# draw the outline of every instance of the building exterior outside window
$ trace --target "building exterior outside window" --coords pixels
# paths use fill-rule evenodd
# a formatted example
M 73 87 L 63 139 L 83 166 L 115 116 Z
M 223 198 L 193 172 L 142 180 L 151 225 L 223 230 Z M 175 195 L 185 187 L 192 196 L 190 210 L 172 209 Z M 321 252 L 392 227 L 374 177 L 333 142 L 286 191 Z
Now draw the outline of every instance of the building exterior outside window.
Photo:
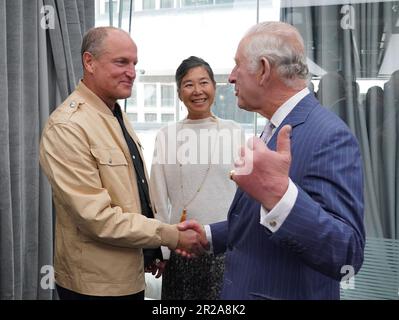
M 157 92 L 156 88 L 157 88 L 156 84 L 144 84 L 144 107 L 151 107 L 153 108 L 157 106 Z
M 145 113 L 145 121 L 148 122 L 156 122 L 157 120 L 157 114 L 155 113 Z
M 175 86 L 172 84 L 161 84 L 161 107 L 163 108 L 174 107 L 174 106 L 176 102 L 175 93 Z

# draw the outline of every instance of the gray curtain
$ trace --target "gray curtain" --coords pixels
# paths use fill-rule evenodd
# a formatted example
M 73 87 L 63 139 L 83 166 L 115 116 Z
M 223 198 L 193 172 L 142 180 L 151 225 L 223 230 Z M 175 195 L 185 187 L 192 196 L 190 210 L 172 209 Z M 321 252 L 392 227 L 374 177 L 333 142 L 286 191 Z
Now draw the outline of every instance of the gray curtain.
M 1 147 L 0 158 L 0 299 L 51 299 L 54 294 L 49 288 L 51 272 L 53 249 L 53 218 L 51 192 L 47 179 L 40 171 L 38 157 L 40 135 L 45 122 L 51 112 L 74 88 L 81 75 L 80 54 L 80 47 L 82 36 L 87 29 L 94 25 L 94 0 L 83 1 L 79 0 L 58 1 L 34 0 L 0 0 L 0 143 Z M 44 4 L 54 9 L 54 17 L 40 11 Z M 51 23 L 46 24 L 44 18 L 54 22 L 54 29 L 48 29 Z
M 358 79 L 383 79 L 387 74 L 381 75 L 384 58 L 388 51 L 390 41 L 399 35 L 399 29 L 397 25 L 399 1 L 393 1 L 301 7 L 294 5 L 295 1 L 285 1 L 287 6 L 281 10 L 283 20 L 296 26 L 304 37 L 308 58 L 322 68 L 325 72 L 313 75 L 321 78 L 318 90 L 316 94 L 321 103 L 339 115 L 348 125 L 356 135 L 360 144 L 363 159 L 365 183 L 365 220 L 367 236 L 372 237 L 399 239 L 399 154 L 397 129 L 399 116 L 397 111 L 399 104 L 395 94 L 399 89 L 399 75 L 394 76 L 394 67 L 388 72 L 393 76 L 383 89 L 370 88 L 366 97 L 359 94 Z

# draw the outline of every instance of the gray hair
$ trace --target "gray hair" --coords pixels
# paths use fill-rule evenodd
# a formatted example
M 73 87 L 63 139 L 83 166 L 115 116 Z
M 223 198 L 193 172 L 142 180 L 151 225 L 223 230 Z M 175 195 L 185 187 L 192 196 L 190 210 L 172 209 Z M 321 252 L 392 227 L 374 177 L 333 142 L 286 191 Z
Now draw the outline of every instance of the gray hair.
M 100 56 L 103 52 L 103 43 L 110 31 L 114 30 L 123 31 L 123 30 L 113 27 L 95 27 L 88 30 L 85 34 L 82 41 L 81 52 L 81 56 L 83 60 L 83 55 L 86 51 L 90 53 L 95 57 Z
M 278 73 L 282 78 L 285 83 L 289 86 L 297 79 L 306 79 L 308 75 L 308 68 L 306 62 L 306 58 L 303 39 L 297 29 L 291 25 L 281 22 L 274 21 L 260 23 L 250 28 L 245 37 L 249 40 L 245 48 L 245 54 L 250 64 L 250 71 L 254 73 L 259 67 L 261 58 L 266 58 L 272 66 L 276 68 Z

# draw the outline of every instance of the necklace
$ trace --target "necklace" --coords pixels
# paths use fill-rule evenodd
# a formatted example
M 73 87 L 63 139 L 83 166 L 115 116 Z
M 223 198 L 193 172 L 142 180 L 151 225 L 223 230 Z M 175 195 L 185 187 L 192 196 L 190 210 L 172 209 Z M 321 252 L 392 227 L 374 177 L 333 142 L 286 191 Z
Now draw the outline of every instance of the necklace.
M 217 118 L 213 115 L 212 114 L 212 118 L 216 121 L 217 130 L 215 139 L 213 147 L 211 152 L 209 161 L 208 166 L 202 179 L 198 187 L 189 201 L 185 202 L 186 197 L 185 196 L 183 185 L 183 180 L 184 182 L 183 176 L 182 163 L 179 163 L 180 177 L 180 183 L 183 207 L 181 216 L 180 221 L 181 222 L 185 221 L 187 218 L 187 208 L 194 200 L 200 192 L 208 176 L 210 170 L 213 157 L 216 147 L 218 139 L 219 131 L 219 122 Z M 180 130 L 182 130 L 184 126 L 184 122 L 183 121 Z

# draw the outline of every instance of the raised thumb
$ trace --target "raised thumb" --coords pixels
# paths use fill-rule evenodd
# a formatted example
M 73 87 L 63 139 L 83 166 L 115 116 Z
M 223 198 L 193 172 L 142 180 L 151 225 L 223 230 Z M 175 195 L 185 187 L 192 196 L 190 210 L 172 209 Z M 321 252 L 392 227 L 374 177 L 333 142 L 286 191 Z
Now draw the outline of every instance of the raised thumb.
M 290 154 L 290 148 L 291 144 L 290 139 L 292 129 L 290 125 L 286 125 L 278 132 L 276 151 L 279 153 L 285 153 Z

